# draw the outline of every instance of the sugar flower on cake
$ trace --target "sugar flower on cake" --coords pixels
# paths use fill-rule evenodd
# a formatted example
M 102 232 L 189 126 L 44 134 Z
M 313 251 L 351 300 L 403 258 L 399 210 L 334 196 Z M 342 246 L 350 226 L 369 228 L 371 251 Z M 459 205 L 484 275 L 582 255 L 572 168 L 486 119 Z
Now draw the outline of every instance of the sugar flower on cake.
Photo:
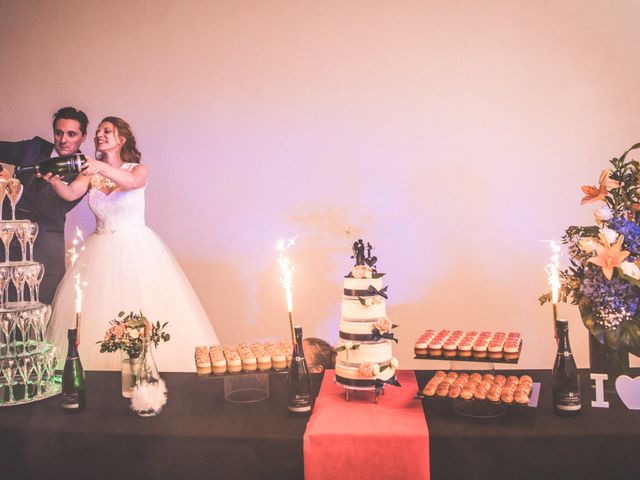
M 390 332 L 393 325 L 389 318 L 387 317 L 382 317 L 384 318 L 379 318 L 374 324 L 374 328 L 378 330 L 381 333 L 386 333 Z
M 359 375 L 364 378 L 372 378 L 379 374 L 380 370 L 379 365 L 371 362 L 363 362 L 360 366 L 358 370 Z
M 354 278 L 363 279 L 368 278 L 366 279 L 371 279 L 373 275 L 372 268 L 367 265 L 357 265 L 352 269 L 351 276 Z
M 372 327 L 372 337 L 374 341 L 385 339 L 392 340 L 397 343 L 398 341 L 391 332 L 392 329 L 397 327 L 397 325 L 392 323 L 390 319 L 386 316 L 376 320 Z
M 587 226 L 571 226 L 566 229 L 563 241 L 567 248 L 570 266 L 560 273 L 561 286 L 559 301 L 569 301 L 578 306 L 582 315 L 583 322 L 593 336 L 615 350 L 621 350 L 640 355 L 640 165 L 636 160 L 627 158 L 630 152 L 640 148 L 640 143 L 636 143 L 619 157 L 610 160 L 611 168 L 603 171 L 599 178 L 597 186 L 583 186 L 582 191 L 585 195 L 580 204 L 596 204 L 595 225 Z M 549 293 L 540 297 L 541 304 L 552 299 Z
M 382 299 L 378 296 L 374 296 L 372 297 L 359 297 L 361 304 L 365 306 L 369 306 L 378 305 L 382 303 Z

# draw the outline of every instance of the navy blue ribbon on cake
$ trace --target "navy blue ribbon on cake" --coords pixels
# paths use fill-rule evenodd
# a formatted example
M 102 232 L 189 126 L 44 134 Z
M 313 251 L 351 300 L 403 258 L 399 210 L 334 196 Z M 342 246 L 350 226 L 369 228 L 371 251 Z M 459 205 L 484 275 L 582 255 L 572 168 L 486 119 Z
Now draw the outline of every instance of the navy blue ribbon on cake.
M 393 333 L 389 332 L 383 334 L 377 329 L 373 329 L 371 334 L 355 334 L 351 333 L 339 332 L 339 337 L 345 340 L 362 341 L 378 341 L 384 339 L 392 340 L 397 343 L 399 341 L 395 338 Z
M 345 340 L 362 341 L 373 341 L 375 340 L 373 334 L 353 334 L 351 333 L 339 332 L 339 336 L 340 338 Z
M 385 384 L 393 385 L 394 386 L 401 387 L 401 385 L 394 374 L 392 377 L 387 380 L 376 379 L 374 384 L 375 386 L 376 394 L 379 395 L 384 387 Z
M 336 378 L 341 384 L 349 386 L 358 387 L 375 386 L 375 381 L 373 378 L 369 379 L 363 379 L 359 380 L 347 378 L 341 376 L 336 373 Z
M 377 290 L 372 284 L 366 290 L 348 289 L 344 288 L 344 295 L 348 296 L 352 296 L 356 297 L 365 296 L 365 297 L 378 295 L 383 297 L 383 298 L 387 299 L 388 297 L 386 293 L 388 286 L 386 286 L 380 290 Z
M 357 387 L 374 386 L 376 390 L 376 393 L 380 393 L 385 384 L 387 384 L 400 387 L 401 385 L 396 378 L 395 374 L 387 380 L 375 379 L 354 379 L 346 378 L 336 374 L 336 378 L 342 385 Z

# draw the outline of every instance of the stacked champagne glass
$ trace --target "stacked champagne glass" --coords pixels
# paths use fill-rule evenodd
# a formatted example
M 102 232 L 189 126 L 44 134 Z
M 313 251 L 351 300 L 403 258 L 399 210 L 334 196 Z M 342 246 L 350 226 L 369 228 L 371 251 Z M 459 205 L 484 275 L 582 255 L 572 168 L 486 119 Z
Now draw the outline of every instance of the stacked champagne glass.
M 15 207 L 22 193 L 22 186 L 16 178 L 5 181 L 0 181 L 0 211 L 6 196 L 12 206 L 12 219 L 4 220 L 0 212 L 0 236 L 4 249 L 4 261 L 0 263 L 0 407 L 22 404 L 43 399 L 60 393 L 61 387 L 55 380 L 56 348 L 45 340 L 45 334 L 52 307 L 39 302 L 39 286 L 44 274 L 44 265 L 33 260 L 33 245 L 38 233 L 38 225 L 27 220 L 15 220 Z M 10 258 L 10 246 L 12 242 L 18 241 L 22 250 L 20 259 Z M 17 293 L 15 301 L 9 301 L 8 292 L 10 285 L 14 286 Z

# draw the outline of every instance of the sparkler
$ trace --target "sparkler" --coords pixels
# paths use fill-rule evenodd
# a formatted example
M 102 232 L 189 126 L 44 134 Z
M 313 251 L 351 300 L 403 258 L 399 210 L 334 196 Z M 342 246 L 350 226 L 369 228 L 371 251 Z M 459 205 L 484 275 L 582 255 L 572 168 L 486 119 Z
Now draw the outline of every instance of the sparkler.
M 80 335 L 81 311 L 83 293 L 82 289 L 87 283 L 82 281 L 81 275 L 80 271 L 74 275 L 74 285 L 76 296 L 75 304 L 76 308 L 76 328 L 78 331 L 77 335 L 78 343 L 79 344 Z M 72 246 L 68 251 L 72 267 L 74 266 L 81 252 L 84 251 L 84 240 L 82 231 L 76 226 L 76 235 L 72 242 Z
M 555 241 L 551 241 L 550 245 L 552 253 L 550 263 L 546 265 L 545 269 L 548 276 L 548 282 L 551 288 L 552 300 L 552 309 L 554 324 L 554 332 L 555 330 L 555 324 L 558 317 L 557 309 L 557 305 L 559 297 L 560 282 L 559 273 L 559 263 L 561 251 L 560 245 Z
M 291 329 L 292 343 L 295 343 L 295 335 L 292 314 L 293 307 L 292 302 L 292 279 L 293 267 L 290 260 L 286 255 L 287 249 L 295 244 L 297 236 L 285 242 L 283 239 L 279 239 L 276 248 L 279 252 L 278 263 L 280 267 L 281 275 L 280 281 L 285 291 L 290 328 Z

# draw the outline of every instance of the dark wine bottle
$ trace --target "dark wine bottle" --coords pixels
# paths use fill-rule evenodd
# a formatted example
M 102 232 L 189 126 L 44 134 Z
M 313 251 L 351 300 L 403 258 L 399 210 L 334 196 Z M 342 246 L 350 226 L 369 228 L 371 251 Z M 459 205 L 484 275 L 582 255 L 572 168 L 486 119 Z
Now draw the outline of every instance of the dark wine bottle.
M 302 327 L 295 325 L 295 334 L 296 340 L 294 346 L 291 364 L 288 375 L 288 410 L 291 415 L 300 416 L 307 416 L 311 414 L 313 407 L 314 400 L 311 389 L 311 379 L 309 370 L 304 355 L 302 343 Z
M 78 173 L 86 163 L 86 157 L 82 154 L 75 154 L 73 155 L 50 158 L 31 166 L 18 166 L 14 169 L 16 175 L 23 173 L 39 173 L 43 175 L 50 173 L 57 175 L 62 175 L 70 173 Z
M 77 329 L 68 329 L 68 351 L 62 377 L 62 407 L 65 412 L 72 413 L 83 411 L 86 406 L 86 398 L 85 375 L 80 360 L 77 347 Z
M 553 408 L 555 412 L 560 415 L 573 415 L 578 414 L 581 410 L 580 380 L 576 364 L 572 354 L 569 342 L 568 324 L 565 319 L 556 319 L 556 331 L 558 342 L 558 347 L 556 359 L 553 367 L 552 374 Z

